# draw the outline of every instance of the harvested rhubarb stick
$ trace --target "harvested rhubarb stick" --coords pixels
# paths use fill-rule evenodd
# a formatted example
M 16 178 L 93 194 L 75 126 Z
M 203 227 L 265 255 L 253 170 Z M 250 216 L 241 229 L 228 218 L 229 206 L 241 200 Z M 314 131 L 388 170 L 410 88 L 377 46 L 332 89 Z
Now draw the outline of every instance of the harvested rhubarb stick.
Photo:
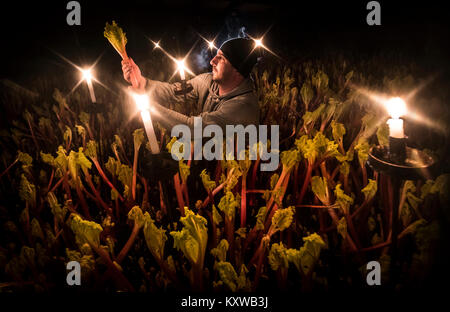
M 126 33 L 119 27 L 115 21 L 112 21 L 112 24 L 106 23 L 105 29 L 104 31 L 104 35 L 119 54 L 123 60 L 130 60 L 126 52 L 126 48 L 125 47 L 127 42 Z M 136 76 L 136 74 L 133 69 L 130 76 L 133 88 L 139 88 L 139 82 Z

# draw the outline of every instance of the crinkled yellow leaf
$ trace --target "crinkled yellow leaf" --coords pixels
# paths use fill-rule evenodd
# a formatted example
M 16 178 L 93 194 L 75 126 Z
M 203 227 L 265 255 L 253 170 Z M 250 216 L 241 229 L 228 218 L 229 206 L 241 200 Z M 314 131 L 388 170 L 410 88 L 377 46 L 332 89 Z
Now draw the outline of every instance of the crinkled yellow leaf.
M 220 261 L 215 263 L 215 269 L 219 272 L 219 276 L 222 282 L 233 292 L 237 291 L 237 286 L 238 276 L 234 268 L 231 264 L 231 263 L 223 261 Z
M 226 256 L 229 246 L 229 244 L 227 240 L 226 239 L 222 239 L 216 248 L 211 249 L 210 253 L 213 256 L 219 261 L 226 261 Z
M 181 217 L 180 220 L 184 227 L 181 231 L 174 231 L 170 232 L 174 239 L 174 247 L 182 251 L 188 260 L 195 265 L 199 265 L 201 264 L 200 260 L 204 258 L 208 236 L 206 227 L 207 223 L 205 218 L 193 212 L 186 207 L 185 208 L 185 217 Z
M 21 179 L 19 189 L 19 195 L 22 200 L 28 202 L 30 205 L 34 207 L 36 202 L 36 189 L 35 185 L 29 182 L 25 175 L 26 174 L 21 174 Z
M 183 183 L 186 183 L 187 179 L 190 174 L 190 166 L 188 166 L 182 159 L 180 160 L 179 161 L 179 170 L 181 179 Z
M 263 230 L 264 228 L 264 224 L 267 213 L 267 208 L 268 207 L 264 206 L 259 209 L 259 210 L 256 217 L 257 220 L 256 221 L 255 229 L 258 230 Z
M 210 192 L 211 191 L 216 187 L 216 185 L 215 181 L 211 181 L 210 177 L 205 168 L 201 173 L 200 176 L 202 180 L 204 186 L 206 190 Z
M 314 193 L 321 202 L 325 205 L 329 205 L 330 203 L 330 198 L 327 183 L 327 179 L 324 177 L 317 176 L 313 176 L 311 179 L 311 185 L 313 193 Z
M 111 24 L 107 22 L 105 26 L 104 33 L 104 37 L 108 39 L 108 40 L 111 44 L 122 57 L 125 53 L 125 48 L 127 41 L 126 34 L 127 33 L 123 32 L 122 28 L 118 26 L 116 22 L 113 20 Z
M 156 227 L 154 221 L 151 217 L 148 212 L 145 212 L 144 217 L 144 226 L 143 230 L 146 242 L 149 249 L 154 256 L 162 260 L 164 256 L 164 247 L 167 240 L 167 236 L 164 229 Z
M 274 214 L 272 218 L 272 233 L 274 233 L 278 231 L 282 231 L 290 226 L 292 222 L 295 207 L 294 206 L 290 206 L 290 207 L 282 209 L 278 209 Z
M 337 230 L 340 235 L 345 239 L 347 235 L 347 223 L 345 217 L 342 217 L 339 221 L 337 225 Z
M 217 225 L 221 222 L 223 221 L 222 217 L 216 208 L 214 204 L 212 207 L 213 219 L 215 224 Z
M 143 213 L 140 207 L 138 206 L 133 206 L 128 213 L 128 218 L 129 220 L 133 220 L 138 226 L 138 227 L 142 227 L 144 225 L 144 221 L 145 221 Z
M 72 213 L 69 221 L 69 225 L 76 237 L 76 241 L 79 246 L 81 246 L 87 243 L 93 246 L 100 246 L 100 233 L 104 230 L 98 223 L 91 221 L 83 220 L 78 214 Z
M 133 137 L 134 147 L 135 151 L 138 151 L 140 148 L 144 140 L 144 132 L 143 128 L 138 128 L 140 129 L 136 129 L 133 133 Z
M 300 161 L 300 154 L 297 149 L 290 149 L 292 150 L 284 151 L 280 154 L 281 162 L 283 166 L 286 170 L 292 170 L 292 169 L 295 165 L 297 163 Z
M 97 152 L 98 146 L 97 142 L 93 140 L 89 140 L 86 145 L 86 150 L 85 152 L 86 156 L 90 157 L 91 158 L 97 158 Z
M 344 212 L 344 213 L 348 214 L 349 212 L 349 208 L 353 203 L 353 198 L 345 194 L 343 190 L 341 189 L 341 185 L 342 184 L 338 183 L 335 188 L 334 193 L 336 197 L 336 202 Z
M 364 194 L 365 196 L 365 200 L 367 201 L 373 198 L 375 195 L 377 191 L 377 184 L 375 180 L 369 179 L 368 180 L 368 184 L 361 190 Z
M 334 119 L 331 123 L 332 130 L 332 134 L 333 138 L 336 142 L 338 142 L 343 139 L 344 134 L 345 136 L 346 131 L 345 127 L 342 123 L 336 122 Z
M 235 214 L 235 209 L 240 207 L 240 203 L 237 199 L 232 192 L 228 191 L 220 200 L 218 207 L 219 210 L 223 211 L 228 218 L 234 218 Z
M 282 268 L 287 269 L 289 264 L 287 256 L 286 249 L 282 243 L 273 243 L 271 247 L 268 257 L 268 261 L 273 271 L 274 270 L 275 271 Z

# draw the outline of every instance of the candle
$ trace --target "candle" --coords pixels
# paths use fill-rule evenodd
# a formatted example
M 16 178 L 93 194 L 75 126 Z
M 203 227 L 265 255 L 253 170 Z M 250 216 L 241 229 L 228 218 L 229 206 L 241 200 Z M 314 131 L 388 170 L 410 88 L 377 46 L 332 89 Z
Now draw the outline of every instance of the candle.
M 389 136 L 395 138 L 402 138 L 404 137 L 403 124 L 403 120 L 398 118 L 399 119 L 394 119 L 392 118 L 388 120 L 387 123 L 389 127 Z
M 184 62 L 184 61 L 185 60 L 178 60 L 177 62 L 180 75 L 181 80 L 185 80 Z
M 180 69 L 180 76 L 181 80 L 185 80 L 185 76 L 184 69 Z
M 393 97 L 386 103 L 386 107 L 391 118 L 389 119 L 387 123 L 389 126 L 389 136 L 396 138 L 404 138 L 403 124 L 403 120 L 399 118 L 405 114 L 407 110 L 406 104 L 402 99 L 398 97 Z
M 404 136 L 403 121 L 400 117 L 407 113 L 406 103 L 400 98 L 396 97 L 387 101 L 386 106 L 388 112 L 391 117 L 387 122 L 389 129 L 389 158 L 391 162 L 398 164 L 403 164 L 406 158 L 406 140 Z
M 83 71 L 82 69 L 83 78 L 86 80 L 90 95 L 92 103 L 96 103 L 96 99 L 92 83 L 92 74 L 90 69 L 84 69 Z
M 87 83 L 91 99 L 92 103 L 96 103 L 96 99 L 92 83 L 89 79 L 89 81 L 87 81 Z
M 134 94 L 133 96 L 135 100 L 136 104 L 138 108 L 141 112 L 141 117 L 143 121 L 145 130 L 149 141 L 152 154 L 159 154 L 160 152 L 159 147 L 154 130 L 150 113 L 149 97 L 145 94 Z

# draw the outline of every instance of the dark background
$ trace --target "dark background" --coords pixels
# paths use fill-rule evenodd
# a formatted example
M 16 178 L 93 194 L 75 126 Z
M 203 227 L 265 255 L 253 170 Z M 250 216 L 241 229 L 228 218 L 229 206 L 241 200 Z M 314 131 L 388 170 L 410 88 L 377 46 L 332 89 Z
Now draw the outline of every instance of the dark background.
M 399 52 L 406 57 L 422 62 L 423 66 L 434 66 L 440 70 L 449 68 L 449 11 L 439 2 L 426 1 L 419 4 L 407 1 L 378 1 L 381 6 L 381 26 L 368 26 L 366 22 L 368 1 L 295 1 L 190 1 L 163 0 L 155 1 L 81 1 L 81 26 L 68 26 L 66 22 L 68 0 L 51 2 L 35 1 L 28 3 L 17 1 L 2 4 L 0 21 L 2 32 L 2 53 L 0 78 L 7 78 L 26 85 L 28 80 L 43 73 L 58 75 L 59 71 L 72 70 L 50 50 L 56 51 L 79 65 L 90 64 L 103 53 L 99 66 L 105 66 L 113 72 L 120 71 L 119 57 L 102 35 L 105 22 L 115 20 L 125 29 L 128 38 L 127 51 L 136 60 L 141 61 L 152 52 L 153 45 L 145 38 L 161 39 L 164 46 L 171 54 L 182 56 L 187 53 L 199 38 L 196 32 L 210 38 L 219 34 L 219 44 L 229 35 L 235 36 L 238 29 L 243 26 L 250 35 L 259 36 L 268 30 L 265 40 L 267 45 L 286 60 L 296 57 L 318 56 L 341 51 L 355 55 L 368 56 L 387 51 Z M 206 47 L 200 39 L 196 47 Z

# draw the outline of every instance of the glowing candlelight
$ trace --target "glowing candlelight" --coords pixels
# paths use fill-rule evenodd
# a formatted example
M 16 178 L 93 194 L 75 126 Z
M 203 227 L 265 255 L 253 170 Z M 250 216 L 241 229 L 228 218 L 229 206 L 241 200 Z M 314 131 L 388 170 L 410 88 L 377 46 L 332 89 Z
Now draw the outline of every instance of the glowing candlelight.
M 215 48 L 214 41 L 207 41 L 210 51 L 211 50 Z
M 177 60 L 178 69 L 179 71 L 181 80 L 185 80 L 185 69 L 184 60 Z
M 387 104 L 386 104 L 389 115 L 393 118 L 397 119 L 406 114 L 407 113 L 407 109 L 406 104 L 403 99 L 399 97 L 395 97 L 388 100 Z
M 387 122 L 389 129 L 389 159 L 394 163 L 399 164 L 403 164 L 406 158 L 406 139 L 404 135 L 403 124 L 403 120 L 399 118 L 407 113 L 406 103 L 399 97 L 395 97 L 388 100 L 385 104 L 386 108 L 388 112 L 391 117 Z
M 403 124 L 403 120 L 399 118 L 407 113 L 406 103 L 400 98 L 396 97 L 387 101 L 386 106 L 388 112 L 391 117 L 387 122 L 389 126 L 389 136 L 395 138 L 404 138 Z
M 262 47 L 263 47 L 262 40 L 260 39 L 254 39 L 255 44 L 255 48 Z
M 91 70 L 89 69 L 83 69 L 82 71 L 83 77 L 87 82 L 91 82 L 92 76 Z
M 159 147 L 154 130 L 150 113 L 150 107 L 148 95 L 144 94 L 133 94 L 134 99 L 138 108 L 141 112 L 141 117 L 143 121 L 145 130 L 150 144 L 150 149 L 153 154 L 159 154 L 160 152 Z
M 92 103 L 96 103 L 96 99 L 92 83 L 93 75 L 92 77 L 91 69 L 89 68 L 87 69 L 83 69 L 81 70 L 83 77 L 84 80 L 86 80 L 90 95 Z

